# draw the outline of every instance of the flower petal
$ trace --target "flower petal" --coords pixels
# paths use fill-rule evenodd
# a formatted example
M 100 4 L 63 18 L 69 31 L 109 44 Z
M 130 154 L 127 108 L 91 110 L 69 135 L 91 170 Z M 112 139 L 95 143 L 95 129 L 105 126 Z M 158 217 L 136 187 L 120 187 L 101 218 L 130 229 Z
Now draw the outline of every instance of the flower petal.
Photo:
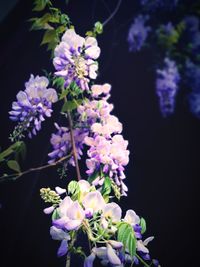
M 93 267 L 93 263 L 95 259 L 95 254 L 92 252 L 86 259 L 85 257 L 84 266 L 85 267 Z
M 68 249 L 68 244 L 67 240 L 62 240 L 61 244 L 57 252 L 57 256 L 59 257 L 63 256 L 67 253 Z
M 120 259 L 119 258 L 116 254 L 114 250 L 111 245 L 107 244 L 107 255 L 110 263 L 114 265 L 120 265 L 121 263 Z

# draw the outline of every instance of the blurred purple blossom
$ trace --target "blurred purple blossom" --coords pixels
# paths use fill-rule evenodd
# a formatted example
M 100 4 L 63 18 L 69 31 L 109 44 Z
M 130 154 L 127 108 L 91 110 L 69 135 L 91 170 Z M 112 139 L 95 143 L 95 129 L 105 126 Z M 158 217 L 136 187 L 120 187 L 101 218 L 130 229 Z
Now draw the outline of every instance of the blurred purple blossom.
M 55 90 L 51 88 L 47 88 L 49 82 L 47 78 L 43 76 L 37 76 L 35 77 L 31 74 L 29 81 L 25 83 L 25 91 L 20 91 L 17 95 L 17 101 L 12 103 L 12 111 L 9 112 L 10 116 L 10 119 L 19 123 L 24 131 L 28 131 L 28 135 L 31 139 L 33 133 L 35 136 L 37 132 L 41 129 L 41 124 L 45 119 L 45 117 L 50 117 L 52 112 L 52 103 L 56 102 L 58 98 Z
M 148 34 L 151 29 L 151 27 L 149 26 L 145 26 L 145 24 L 149 17 L 148 16 L 138 15 L 134 20 L 129 29 L 127 40 L 129 44 L 129 51 L 134 52 L 141 50 L 141 49 L 145 42 L 148 36 Z
M 156 91 L 159 98 L 160 105 L 160 109 L 163 116 L 166 117 L 174 112 L 175 104 L 175 99 L 178 89 L 178 84 L 180 80 L 180 77 L 178 69 L 176 65 L 175 61 L 172 60 L 168 58 L 164 58 L 164 63 L 165 65 L 163 69 L 157 69 L 157 70 Z
M 141 5 L 142 5 L 146 8 L 151 12 L 151 11 L 155 11 L 157 9 L 163 9 L 168 10 L 172 9 L 176 7 L 179 1 L 180 0 L 169 0 L 171 1 L 167 0 L 140 0 Z

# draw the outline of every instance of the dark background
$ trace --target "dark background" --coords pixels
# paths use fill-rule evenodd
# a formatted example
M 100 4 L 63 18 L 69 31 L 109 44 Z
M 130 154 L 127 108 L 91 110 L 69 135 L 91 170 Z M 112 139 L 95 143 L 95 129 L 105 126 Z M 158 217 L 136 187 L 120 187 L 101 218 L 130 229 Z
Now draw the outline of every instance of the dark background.
M 136 11 L 135 1 L 123 0 L 120 8 L 115 18 L 106 25 L 103 35 L 98 37 L 98 41 L 101 48 L 100 71 L 97 83 L 108 82 L 112 84 L 112 95 L 111 100 L 115 105 L 114 114 L 118 116 L 124 127 L 123 135 L 129 142 L 129 148 L 131 152 L 129 165 L 126 169 L 127 178 L 126 183 L 129 188 L 129 194 L 127 198 L 123 198 L 121 202 L 124 211 L 131 208 L 147 220 L 147 236 L 154 235 L 155 239 L 149 246 L 153 258 L 158 258 L 162 266 L 168 267 L 181 266 L 200 266 L 199 261 L 198 237 L 199 229 L 198 215 L 199 211 L 199 177 L 200 121 L 189 113 L 184 95 L 180 92 L 178 96 L 175 114 L 169 118 L 163 119 L 160 114 L 155 89 L 155 79 L 152 67 L 156 53 L 155 49 L 145 50 L 137 54 L 129 53 L 126 39 L 128 28 Z M 59 243 L 52 240 L 49 234 L 49 228 L 51 224 L 50 216 L 44 215 L 41 209 L 45 207 L 39 195 L 39 188 L 58 185 L 64 186 L 67 182 L 59 180 L 55 170 L 51 169 L 38 173 L 33 173 L 25 176 L 14 182 L 0 183 L 0 224 L 0 263 L 0 267 L 15 266 L 61 266 L 65 266 L 65 258 L 57 259 L 56 253 Z M 31 9 L 31 1 L 20 0 L 12 10 L 2 19 L 0 31 L 1 40 L 0 45 L 0 85 L 1 89 L 0 106 L 1 121 L 0 144 L 4 150 L 9 144 L 7 135 L 12 132 L 15 124 L 9 121 L 8 114 L 17 92 L 24 89 L 24 82 L 29 79 L 30 73 L 42 75 L 42 69 L 53 71 L 52 63 L 44 47 L 39 46 L 43 33 L 29 31 L 30 24 L 26 21 L 33 16 Z M 84 36 L 85 32 L 90 30 L 96 20 L 104 21 L 116 6 L 117 1 L 87 0 L 70 0 L 66 8 L 64 1 L 58 1 L 69 16 L 76 28 L 76 32 Z M 43 164 L 47 161 L 47 154 L 51 149 L 49 142 L 51 134 L 54 130 L 53 122 L 59 120 L 59 116 L 55 112 L 52 118 L 43 123 L 42 131 L 32 140 L 27 140 L 28 155 L 24 164 L 24 169 Z M 73 176 L 73 172 L 69 171 L 68 182 Z M 83 266 L 75 261 L 73 266 Z M 4 10 L 2 5 L 1 14 Z

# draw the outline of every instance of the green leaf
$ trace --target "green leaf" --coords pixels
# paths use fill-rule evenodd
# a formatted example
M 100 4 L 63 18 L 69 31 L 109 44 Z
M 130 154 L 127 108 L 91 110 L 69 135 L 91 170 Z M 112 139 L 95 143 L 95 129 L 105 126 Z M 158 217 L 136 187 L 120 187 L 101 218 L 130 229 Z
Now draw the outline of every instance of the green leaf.
M 55 209 L 52 214 L 52 220 L 56 220 L 60 218 L 59 213 L 57 209 Z
M 76 200 L 79 199 L 80 193 L 80 187 L 78 183 L 79 182 L 73 181 L 71 181 L 68 185 L 68 194 L 69 194 L 73 195 L 71 197 L 72 200 Z
M 146 232 L 146 222 L 144 218 L 141 218 L 140 221 L 140 225 L 142 228 L 141 232 L 142 234 Z
M 123 222 L 118 225 L 118 230 L 117 237 L 118 241 L 122 242 L 124 247 L 124 250 L 128 250 L 128 251 L 132 257 L 136 254 L 136 239 L 134 233 L 133 227 L 129 224 L 125 222 Z
M 61 87 L 61 90 L 64 86 L 65 81 L 64 78 L 60 77 L 56 77 L 56 79 L 55 77 L 52 83 L 54 87 L 55 86 L 60 89 Z
M 49 3 L 51 2 L 48 0 L 35 0 L 34 2 L 34 6 L 33 11 L 40 11 L 44 10 L 48 2 Z
M 54 30 L 46 30 L 42 40 L 41 45 L 49 43 L 55 42 L 57 36 L 56 31 L 57 30 L 52 29 Z
M 73 99 L 72 101 L 68 101 L 64 103 L 62 107 L 61 112 L 64 113 L 68 111 L 70 112 L 71 111 L 77 108 L 83 101 L 82 99 L 76 99 L 78 100 Z
M 94 26 L 94 32 L 98 34 L 102 34 L 103 32 L 103 24 L 101 22 L 97 21 Z
M 59 99 L 60 100 L 61 100 L 66 97 L 69 92 L 68 87 L 67 89 L 63 90 L 64 91 L 60 94 Z
M 20 173 L 21 169 L 20 171 L 20 167 L 17 161 L 13 160 L 9 160 L 7 163 L 8 167 L 13 170 L 17 172 L 18 173 Z
M 103 184 L 101 194 L 102 192 L 103 197 L 105 197 L 109 196 L 109 195 L 111 191 L 111 181 L 109 177 L 107 175 L 107 178 L 106 176 Z
M 9 156 L 14 152 L 18 151 L 18 150 L 22 144 L 23 142 L 21 141 L 17 141 L 17 142 L 13 144 L 5 150 L 4 151 L 0 153 L 0 162 L 4 160 L 5 158 Z

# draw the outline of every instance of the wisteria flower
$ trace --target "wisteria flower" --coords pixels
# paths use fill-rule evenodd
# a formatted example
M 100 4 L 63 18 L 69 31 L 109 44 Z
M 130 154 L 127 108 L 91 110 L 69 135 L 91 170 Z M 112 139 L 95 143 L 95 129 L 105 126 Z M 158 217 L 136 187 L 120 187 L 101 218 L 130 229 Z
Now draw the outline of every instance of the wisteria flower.
M 88 37 L 84 38 L 80 36 L 76 33 L 74 29 L 68 29 L 64 34 L 60 43 L 55 49 L 54 54 L 55 56 L 53 62 L 56 70 L 55 74 L 58 76 L 64 77 L 65 81 L 65 86 L 67 86 L 73 81 L 83 90 L 89 90 L 88 82 L 92 79 L 96 79 L 98 67 L 97 61 L 94 61 L 100 56 L 100 49 L 95 38 L 93 37 Z
M 87 212 L 87 210 L 89 210 L 93 216 L 93 213 L 97 212 L 103 209 L 106 203 L 101 194 L 99 191 L 92 191 L 94 192 L 89 192 L 84 198 L 82 202 L 83 205 Z
M 180 77 L 178 69 L 176 65 L 175 61 L 172 60 L 168 58 L 165 58 L 164 61 L 165 65 L 164 69 L 157 69 L 157 70 L 156 91 L 159 98 L 160 108 L 161 111 L 163 116 L 165 117 L 173 113 L 174 112 L 175 104 L 175 99 L 178 89 L 178 84 L 180 80 Z
M 57 228 L 54 226 L 53 225 L 50 229 L 50 234 L 52 238 L 52 239 L 61 241 L 60 247 L 58 249 L 57 253 L 58 257 L 64 256 L 68 251 L 68 241 L 70 240 L 70 236 L 69 233 L 66 232 L 61 229 Z
M 145 24 L 147 21 L 149 17 L 147 16 L 139 15 L 139 16 L 135 18 L 133 23 L 131 25 L 128 34 L 127 40 L 129 44 L 129 51 L 131 51 L 133 52 L 141 50 L 148 36 L 149 31 L 150 33 L 151 28 L 150 26 L 146 26 Z
M 61 127 L 56 123 L 55 122 L 55 126 L 57 130 L 57 134 L 52 134 L 51 140 L 50 141 L 53 147 L 53 151 L 47 155 L 52 159 L 48 161 L 50 162 L 48 163 L 52 163 L 61 158 L 66 156 L 71 152 L 72 146 L 70 131 L 67 127 Z M 88 134 L 88 130 L 86 129 L 81 129 L 77 128 L 73 130 L 73 133 L 75 141 L 77 156 L 79 160 L 81 158 L 84 142 L 83 142 L 85 138 Z M 75 165 L 73 156 L 72 156 L 69 161 L 70 164 Z
M 116 223 L 120 221 L 122 213 L 122 211 L 119 205 L 113 202 L 109 203 L 107 203 L 104 208 L 102 214 L 102 220 L 101 222 L 103 227 L 106 228 L 108 227 L 109 223 L 109 221 L 112 221 L 112 223 Z M 111 228 L 115 231 L 116 231 L 115 227 Z
M 29 81 L 25 83 L 25 90 L 18 93 L 16 97 L 18 100 L 12 103 L 12 111 L 9 112 L 10 116 L 10 119 L 19 123 L 23 131 L 27 131 L 30 138 L 38 132 L 41 128 L 41 124 L 45 119 L 45 117 L 50 117 L 52 112 L 52 104 L 58 100 L 57 94 L 55 90 L 51 88 L 47 88 L 49 82 L 47 78 L 43 76 L 35 76 L 31 75 Z

